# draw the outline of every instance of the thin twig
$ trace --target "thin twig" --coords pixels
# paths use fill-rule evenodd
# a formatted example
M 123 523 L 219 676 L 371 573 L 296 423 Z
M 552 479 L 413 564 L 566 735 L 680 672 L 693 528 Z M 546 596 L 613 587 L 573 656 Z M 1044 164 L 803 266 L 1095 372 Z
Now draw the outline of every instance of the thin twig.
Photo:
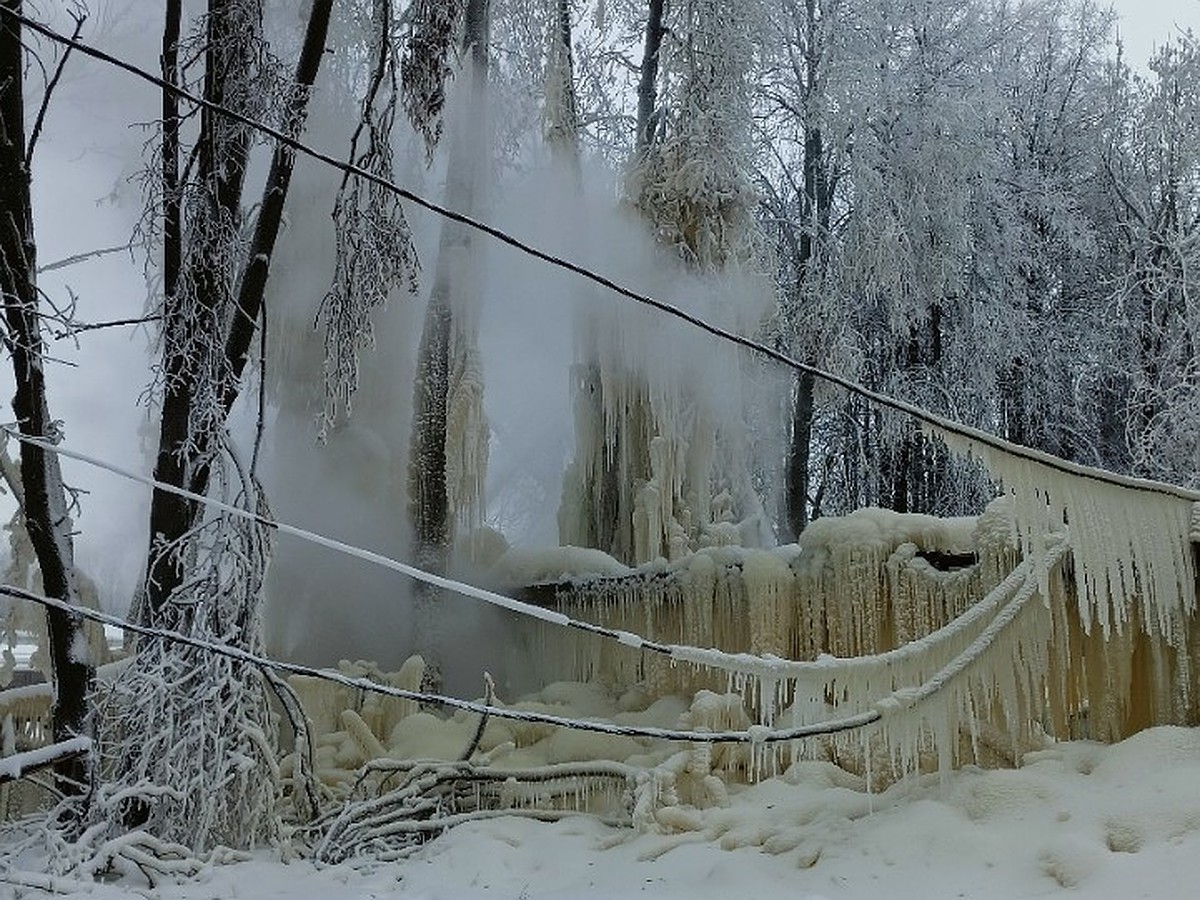
M 469 761 L 478 748 L 484 734 L 489 718 L 489 711 L 485 710 L 481 715 L 476 729 L 471 740 L 459 758 L 463 762 Z M 491 707 L 494 703 L 495 695 L 495 687 L 493 679 L 489 672 L 484 672 L 485 690 L 484 702 L 487 707 Z
M 164 317 L 160 315 L 150 315 L 141 317 L 92 323 L 84 323 L 68 322 L 65 328 L 51 330 L 52 337 L 57 340 L 71 337 L 79 333 L 117 327 L 129 326 L 161 321 Z
M 265 293 L 261 300 L 259 334 L 259 382 L 257 396 L 257 414 L 254 441 L 249 470 L 249 474 L 252 479 L 257 477 L 257 468 L 265 432 L 267 367 L 268 330 L 267 303 Z
M 295 796 L 304 798 L 308 806 L 308 818 L 314 816 L 319 808 L 315 779 L 313 775 L 315 768 L 312 726 L 300 701 L 291 685 L 269 668 L 264 667 L 260 670 L 266 682 L 278 698 L 293 729 L 296 760 L 293 773 L 294 791 Z
M 128 251 L 134 249 L 135 243 L 131 242 L 123 245 L 101 248 L 73 255 L 38 267 L 37 274 L 42 274 L 71 266 L 98 257 L 119 252 Z
M 67 61 L 73 48 L 68 44 L 59 60 L 55 71 L 47 86 L 27 144 L 25 160 L 25 165 L 27 172 L 31 166 L 35 147 L 41 132 L 52 95 L 63 73 Z M 87 17 L 86 13 L 77 11 L 70 14 L 76 23 L 72 36 L 73 41 L 78 40 Z

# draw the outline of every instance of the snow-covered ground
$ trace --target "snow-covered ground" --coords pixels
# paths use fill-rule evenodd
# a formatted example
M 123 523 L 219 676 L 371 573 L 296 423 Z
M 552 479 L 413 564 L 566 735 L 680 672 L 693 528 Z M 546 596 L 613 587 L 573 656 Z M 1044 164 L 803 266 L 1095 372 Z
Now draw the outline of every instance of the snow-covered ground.
M 1021 770 L 962 770 L 942 782 L 936 774 L 906 781 L 870 798 L 853 777 L 827 764 L 805 763 L 774 779 L 735 793 L 728 808 L 700 812 L 697 832 L 669 835 L 617 830 L 585 816 L 551 824 L 510 817 L 462 826 L 431 843 L 407 861 L 360 872 L 346 867 L 316 869 L 307 862 L 278 863 L 264 855 L 254 861 L 210 868 L 192 882 L 146 890 L 145 883 L 55 884 L 56 894 L 98 900 L 139 895 L 184 900 L 223 898 L 342 900 L 391 897 L 431 900 L 482 900 L 486 898 L 611 898 L 639 896 L 694 900 L 774 897 L 839 900 L 966 897 L 975 900 L 1045 897 L 1128 898 L 1193 898 L 1200 892 L 1200 729 L 1167 727 L 1148 730 L 1112 747 L 1075 741 L 1029 755 Z M 0 874 L 0 897 L 40 897 L 44 892 L 16 885 L 22 874 Z

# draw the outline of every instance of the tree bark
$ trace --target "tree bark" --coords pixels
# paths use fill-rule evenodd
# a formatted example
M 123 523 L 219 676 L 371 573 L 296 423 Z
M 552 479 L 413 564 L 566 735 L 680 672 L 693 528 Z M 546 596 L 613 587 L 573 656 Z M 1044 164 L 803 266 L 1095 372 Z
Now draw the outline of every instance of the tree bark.
M 23 95 L 24 64 L 19 23 L 6 15 L 0 18 L 0 280 L 7 330 L 4 341 L 11 356 L 16 389 L 12 405 L 22 435 L 55 442 L 58 431 L 48 406 L 38 293 L 35 282 L 36 255 L 30 198 L 30 172 L 26 164 Z M 38 560 L 45 595 L 78 604 L 69 507 L 57 455 L 32 444 L 21 443 L 20 464 L 24 503 L 25 525 Z M 46 611 L 55 691 L 52 724 L 55 741 L 61 742 L 88 733 L 89 700 L 95 676 L 80 617 L 59 610 Z M 78 794 L 88 789 L 87 759 L 73 757 L 60 760 L 54 765 L 59 789 L 67 794 Z M 21 14 L 22 0 L 0 0 L 0 8 Z
M 828 229 L 830 213 L 830 187 L 820 117 L 816 108 L 822 95 L 817 0 L 805 0 L 804 97 L 803 123 L 804 131 L 803 192 L 801 199 L 801 228 L 796 261 L 798 302 L 803 302 L 805 282 L 810 280 L 819 242 Z M 790 538 L 797 538 L 808 523 L 810 445 L 814 412 L 814 377 L 808 373 L 800 373 L 797 379 L 788 457 L 785 474 L 785 519 Z
M 202 493 L 207 486 L 205 458 L 210 451 L 206 436 L 194 434 L 194 409 L 198 395 L 204 390 L 198 364 L 189 351 L 197 328 L 213 327 L 222 297 L 221 226 L 232 228 L 239 220 L 248 146 L 248 130 L 206 107 L 201 113 L 196 175 L 206 194 L 191 228 L 193 247 L 181 264 L 175 284 L 180 291 L 164 296 L 164 389 L 158 450 L 154 478 L 166 484 Z M 152 496 L 144 613 L 153 621 L 184 576 L 176 548 L 180 539 L 191 529 L 200 511 L 197 502 L 157 488 Z M 204 88 L 204 98 L 220 105 L 226 103 L 230 60 L 223 50 L 236 43 L 231 13 L 235 0 L 208 0 Z M 178 151 L 177 129 L 170 148 L 164 139 L 163 175 L 179 161 L 164 158 L 169 148 Z M 164 33 L 175 28 L 175 10 L 168 6 Z M 182 210 L 167 208 L 163 212 L 179 215 Z M 170 108 L 164 95 L 164 112 Z M 182 281 L 190 282 L 184 291 Z
M 546 130 L 547 141 L 554 156 L 568 165 L 578 192 L 582 178 L 578 147 L 578 135 L 579 123 L 573 68 L 572 35 L 570 0 L 557 0 L 548 75 L 549 79 L 558 81 L 546 85 L 547 98 L 553 90 L 558 94 L 557 108 L 550 108 Z
M 447 411 L 449 403 L 452 337 L 455 327 L 454 291 L 463 287 L 455 282 L 465 275 L 458 266 L 468 264 L 473 244 L 471 233 L 458 223 L 445 222 L 439 239 L 438 260 L 420 342 L 414 388 L 413 423 L 409 469 L 409 510 L 413 527 L 414 555 L 419 565 L 444 573 L 453 536 L 453 510 L 449 509 L 447 482 Z M 469 0 L 466 11 L 462 48 L 472 59 L 471 107 L 464 118 L 471 133 L 454 133 L 447 182 L 447 203 L 452 209 L 470 213 L 476 202 L 476 172 L 480 162 L 475 158 L 483 144 L 480 130 L 487 74 L 488 0 Z
M 785 487 L 785 516 L 790 539 L 794 539 L 802 533 L 809 521 L 808 508 L 810 480 L 809 472 L 811 436 L 813 419 L 815 377 L 807 371 L 798 374 L 792 421 L 789 451 L 786 468 Z
M 270 265 L 282 221 L 282 216 L 294 165 L 294 151 L 280 143 L 276 145 L 260 205 L 245 271 L 240 280 L 237 305 L 226 346 L 226 357 L 231 367 L 230 380 L 223 392 L 223 406 L 227 415 L 236 398 L 263 303 Z M 325 48 L 333 0 L 313 0 L 303 46 L 294 77 L 294 91 L 289 106 L 288 121 L 298 134 L 307 114 L 309 94 L 317 76 Z
M 438 574 L 446 573 L 454 538 L 456 510 L 451 508 L 448 477 L 448 419 L 455 338 L 461 333 L 461 317 L 466 304 L 455 295 L 474 288 L 471 274 L 473 234 L 457 222 L 444 222 L 440 233 L 437 263 L 420 341 L 414 385 L 413 412 L 408 479 L 414 560 L 419 567 Z M 484 147 L 484 95 L 488 74 L 489 0 L 469 0 L 464 16 L 463 51 L 471 60 L 472 80 L 462 128 L 452 132 L 446 191 L 447 204 L 453 209 L 470 214 L 477 203 L 478 182 L 483 165 L 480 155 Z M 421 583 L 415 587 L 416 612 L 413 642 L 429 663 L 428 679 L 436 685 L 446 649 L 438 605 L 440 590 Z
M 168 301 L 176 295 L 182 258 L 181 203 L 179 192 L 179 158 L 180 134 L 179 98 L 173 91 L 164 89 L 162 93 L 162 132 L 161 165 L 163 216 L 163 292 Z M 161 69 L 163 81 L 172 86 L 178 85 L 178 44 L 181 30 L 182 0 L 167 0 L 162 42 Z
M 294 151 L 278 144 L 274 151 L 243 272 L 237 280 L 236 308 L 222 321 L 229 321 L 224 353 L 228 368 L 224 385 L 219 385 L 222 412 L 227 415 L 235 402 L 264 299 L 266 285 L 294 165 Z M 196 383 L 187 356 L 171 350 L 184 342 L 167 339 L 164 366 L 166 379 L 155 477 L 165 483 L 204 494 L 210 478 L 212 435 L 191 435 L 191 417 L 196 395 L 204 386 Z M 211 186 L 209 216 L 233 222 L 239 220 L 249 133 L 208 110 L 202 121 L 199 158 L 201 183 Z M 156 488 L 153 496 L 150 518 L 151 543 L 146 583 L 147 614 L 155 616 L 181 581 L 183 573 L 170 547 L 195 525 L 200 511 L 196 502 Z M 309 98 L 324 52 L 333 0 L 313 0 L 295 75 L 288 120 L 298 132 L 303 125 Z M 177 103 L 169 90 L 164 90 L 164 228 L 169 239 L 173 230 L 178 238 L 180 212 L 177 189 L 179 140 Z M 164 297 L 167 332 L 194 327 L 184 317 L 174 290 L 180 278 L 180 248 L 167 242 L 164 249 L 165 284 L 172 288 Z M 224 275 L 213 266 L 220 254 L 204 252 L 193 255 L 195 270 L 189 273 L 198 286 L 196 300 L 210 306 L 221 301 L 218 281 Z M 210 46 L 205 83 L 206 96 L 220 104 L 225 98 L 225 60 Z M 211 0 L 209 11 L 210 42 L 227 39 L 221 18 L 230 0 Z M 178 36 L 178 9 L 168 6 L 164 40 L 164 69 L 176 59 L 166 50 L 170 32 Z M 166 187 L 173 178 L 177 187 L 169 194 Z
M 657 84 L 662 40 L 665 32 L 664 19 L 666 0 L 650 0 L 646 27 L 644 49 L 637 95 L 638 101 L 637 110 L 636 157 L 640 158 L 653 143 L 656 120 L 655 113 L 657 102 Z

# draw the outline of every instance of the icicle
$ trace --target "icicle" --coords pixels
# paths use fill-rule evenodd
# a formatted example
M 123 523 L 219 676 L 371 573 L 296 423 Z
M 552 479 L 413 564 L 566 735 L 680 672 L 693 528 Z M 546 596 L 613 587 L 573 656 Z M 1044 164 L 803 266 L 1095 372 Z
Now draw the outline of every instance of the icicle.
M 929 430 L 958 453 L 978 458 L 1005 486 L 1014 503 L 1016 522 L 1024 554 L 1040 561 L 1045 556 L 1044 537 L 1069 525 L 1075 566 L 1078 607 L 1086 631 L 1095 620 L 1104 635 L 1123 628 L 1130 619 L 1134 597 L 1142 598 L 1145 615 L 1156 623 L 1161 634 L 1173 634 L 1172 624 L 1196 609 L 1195 574 L 1190 537 L 1194 502 L 1147 487 L 1116 485 L 1080 474 L 1065 472 L 1046 463 L 1001 452 L 977 442 L 930 426 Z

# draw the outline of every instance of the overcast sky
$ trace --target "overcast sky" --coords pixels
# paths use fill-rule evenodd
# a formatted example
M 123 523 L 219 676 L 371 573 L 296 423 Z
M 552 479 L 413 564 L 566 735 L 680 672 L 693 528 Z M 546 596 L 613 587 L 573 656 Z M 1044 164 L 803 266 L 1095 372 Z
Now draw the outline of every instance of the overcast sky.
M 1150 55 L 1154 46 L 1160 43 L 1177 28 L 1190 28 L 1200 36 L 1200 0 L 1108 0 L 1120 17 L 1119 27 L 1128 57 L 1135 66 L 1144 66 Z

